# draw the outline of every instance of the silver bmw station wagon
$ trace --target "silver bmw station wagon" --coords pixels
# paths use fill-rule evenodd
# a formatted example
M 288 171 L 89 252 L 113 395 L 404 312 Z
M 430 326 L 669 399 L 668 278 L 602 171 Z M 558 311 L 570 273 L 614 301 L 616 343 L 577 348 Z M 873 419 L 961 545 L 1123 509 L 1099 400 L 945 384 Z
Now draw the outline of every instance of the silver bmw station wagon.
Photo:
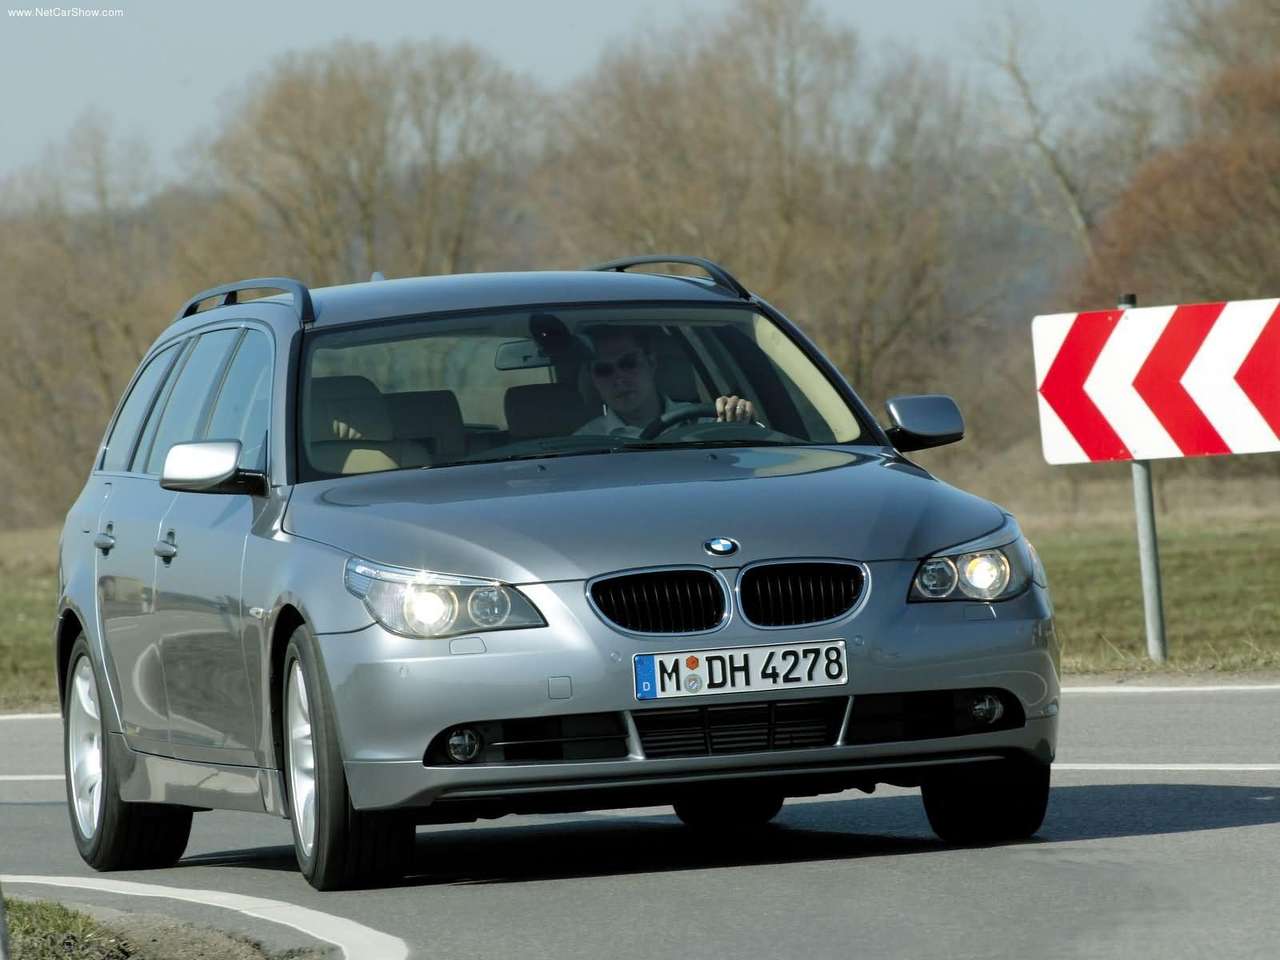
M 581 271 L 466 275 L 382 281 L 312 290 L 285 277 L 231 283 L 196 295 L 144 356 L 62 531 L 55 647 L 64 714 L 69 818 L 82 858 L 100 870 L 170 865 L 183 854 L 196 810 L 259 811 L 290 819 L 300 871 L 320 889 L 390 881 L 411 868 L 416 824 L 668 803 L 691 830 L 728 833 L 764 828 L 787 799 L 888 784 L 921 787 L 927 819 L 941 839 L 958 844 L 1026 838 L 1040 827 L 1046 810 L 1059 707 L 1059 654 L 1043 568 L 1010 514 L 939 481 L 903 454 L 961 439 L 965 427 L 947 396 L 894 397 L 882 428 L 834 367 L 796 327 L 716 264 L 695 257 L 636 257 Z M 627 271 L 650 262 L 699 266 L 705 278 Z

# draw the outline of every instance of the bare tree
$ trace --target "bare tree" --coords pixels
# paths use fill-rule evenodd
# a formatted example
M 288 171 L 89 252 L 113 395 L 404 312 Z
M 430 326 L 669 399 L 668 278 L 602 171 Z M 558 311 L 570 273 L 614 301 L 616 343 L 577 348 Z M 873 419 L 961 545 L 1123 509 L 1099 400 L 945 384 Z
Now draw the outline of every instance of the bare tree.
M 696 251 L 729 264 L 765 295 L 783 301 L 850 373 L 858 387 L 874 397 L 911 375 L 907 332 L 947 328 L 962 318 L 946 315 L 942 291 L 962 249 L 952 242 L 959 169 L 966 152 L 963 98 L 951 89 L 944 74 L 906 56 L 888 64 L 864 61 L 854 32 L 837 24 L 807 0 L 745 0 L 727 16 L 698 30 L 647 38 L 611 51 L 566 99 L 559 112 L 545 163 L 547 221 L 557 224 L 564 258 L 580 262 L 600 257 L 603 251 Z
M 502 257 L 501 232 L 484 229 L 503 214 L 501 206 L 541 95 L 474 48 L 433 44 L 405 45 L 392 51 L 343 41 L 327 50 L 282 58 L 250 84 L 212 148 L 212 181 L 227 198 L 233 223 L 223 222 L 220 233 L 245 235 L 272 259 L 320 284 L 366 278 L 374 269 L 418 274 L 473 269 L 479 260 Z

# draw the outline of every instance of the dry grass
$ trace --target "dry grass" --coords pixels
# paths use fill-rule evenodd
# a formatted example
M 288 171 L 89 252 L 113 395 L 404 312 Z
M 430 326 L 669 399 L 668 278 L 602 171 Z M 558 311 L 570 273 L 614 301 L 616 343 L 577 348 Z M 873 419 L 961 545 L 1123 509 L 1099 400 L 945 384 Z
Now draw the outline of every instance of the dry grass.
M 91 918 L 52 902 L 5 899 L 4 905 L 9 925 L 13 960 L 130 960 L 136 953 L 120 936 L 104 928 Z
M 1280 668 L 1280 599 L 1275 590 L 1275 571 L 1280 568 L 1280 519 L 1270 516 L 1227 516 L 1165 519 L 1159 525 L 1161 567 L 1169 661 L 1165 670 L 1187 672 L 1263 670 Z M 1034 523 L 1026 525 L 1044 560 L 1056 606 L 1056 617 L 1067 673 L 1158 670 L 1146 655 L 1145 626 L 1136 538 L 1132 518 L 1127 525 L 1092 526 L 1038 531 Z

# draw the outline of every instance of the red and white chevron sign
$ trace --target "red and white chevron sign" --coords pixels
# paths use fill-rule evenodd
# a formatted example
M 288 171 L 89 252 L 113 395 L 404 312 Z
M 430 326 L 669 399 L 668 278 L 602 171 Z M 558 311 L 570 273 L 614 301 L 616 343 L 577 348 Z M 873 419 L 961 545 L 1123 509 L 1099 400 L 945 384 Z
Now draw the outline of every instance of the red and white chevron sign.
M 1280 451 L 1280 299 L 1123 309 L 1036 316 L 1032 325 L 1043 452 L 1048 463 L 1056 464 Z

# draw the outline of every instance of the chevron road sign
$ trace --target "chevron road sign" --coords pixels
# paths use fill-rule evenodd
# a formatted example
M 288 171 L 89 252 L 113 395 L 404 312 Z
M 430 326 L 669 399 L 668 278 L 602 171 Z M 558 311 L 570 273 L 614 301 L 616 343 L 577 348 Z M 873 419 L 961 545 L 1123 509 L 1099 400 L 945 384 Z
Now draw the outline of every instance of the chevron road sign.
M 1280 299 L 1137 308 L 1133 295 L 1127 295 L 1114 310 L 1036 316 L 1032 330 L 1043 456 L 1051 464 L 1131 460 L 1148 651 L 1152 660 L 1162 663 L 1167 657 L 1151 469 L 1152 459 L 1280 451 Z
M 1043 452 L 1048 463 L 1061 464 L 1280 451 L 1280 299 L 1107 310 L 1036 316 L 1032 326 Z

